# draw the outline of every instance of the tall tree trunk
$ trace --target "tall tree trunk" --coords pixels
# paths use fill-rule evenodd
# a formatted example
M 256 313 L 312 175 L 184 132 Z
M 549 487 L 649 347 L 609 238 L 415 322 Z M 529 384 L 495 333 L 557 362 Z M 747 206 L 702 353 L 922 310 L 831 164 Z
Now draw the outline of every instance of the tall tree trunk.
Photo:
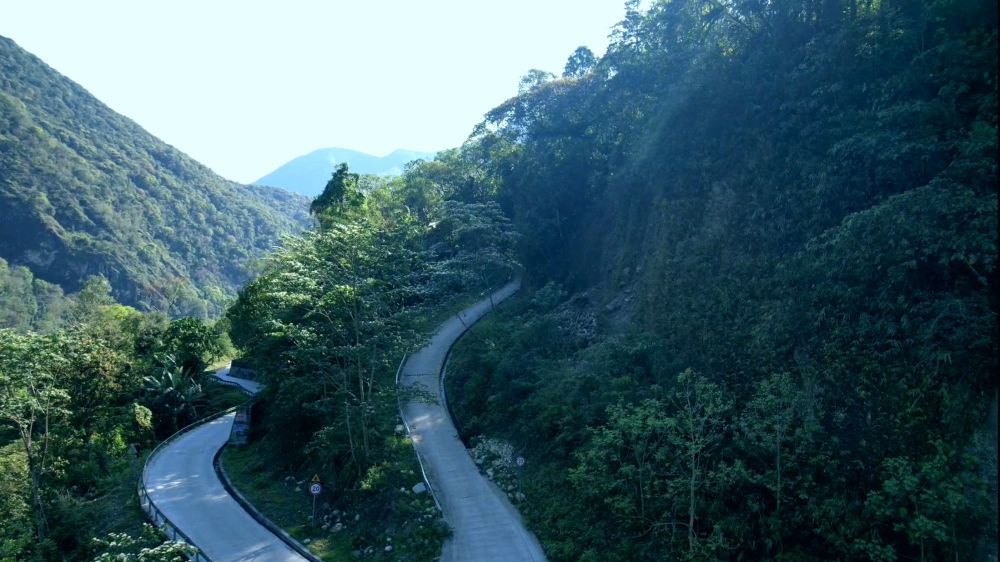
M 345 412 L 345 416 L 347 428 L 347 433 L 351 454 L 351 458 L 353 463 L 358 467 L 358 463 L 356 454 L 355 443 L 351 421 L 350 408 L 350 402 L 346 398 L 344 402 Z
M 782 487 L 782 450 L 783 428 L 779 428 L 776 439 L 776 515 L 778 515 L 780 521 Z
M 47 519 L 45 507 L 41 495 L 41 469 L 35 454 L 35 444 L 32 438 L 32 424 L 25 428 L 21 426 L 20 431 L 30 478 L 30 489 L 36 522 L 36 533 L 38 541 L 43 541 L 47 535 Z
M 695 497 L 697 473 L 697 453 L 692 451 L 690 458 L 691 468 L 691 474 L 689 484 L 689 513 L 688 532 L 689 554 L 693 555 L 695 548 L 695 521 L 696 501 Z

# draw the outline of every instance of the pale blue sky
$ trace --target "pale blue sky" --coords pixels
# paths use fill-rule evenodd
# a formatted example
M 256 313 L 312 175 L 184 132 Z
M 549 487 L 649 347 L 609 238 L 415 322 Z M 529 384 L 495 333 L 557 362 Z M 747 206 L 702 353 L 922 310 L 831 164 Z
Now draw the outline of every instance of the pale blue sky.
M 478 0 L 234 1 L 205 0 L 135 1 L 68 1 L 28 0 L 2 2 L 0 32 L 83 86 L 115 110 L 131 118 L 156 135 L 229 178 L 250 183 L 293 157 L 321 147 L 338 146 L 382 155 L 398 148 L 430 151 L 459 145 L 485 112 L 516 93 L 518 79 L 532 67 L 559 73 L 569 54 L 580 45 L 589 46 L 599 57 L 606 49 L 608 33 L 624 15 L 623 0 Z

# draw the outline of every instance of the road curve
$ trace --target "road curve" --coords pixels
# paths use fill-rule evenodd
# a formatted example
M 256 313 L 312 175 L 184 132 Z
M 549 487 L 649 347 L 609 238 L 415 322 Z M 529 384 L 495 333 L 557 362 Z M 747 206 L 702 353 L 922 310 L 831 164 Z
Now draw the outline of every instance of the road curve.
M 252 394 L 256 394 L 261 390 L 263 385 L 257 382 L 246 379 L 239 378 L 231 376 L 229 374 L 231 366 L 227 366 L 220 369 L 213 375 L 217 378 L 225 382 L 233 384 Z
M 431 487 L 453 532 L 444 546 L 441 562 L 543 562 L 545 558 L 538 540 L 524 525 L 518 512 L 498 488 L 482 476 L 466 450 L 449 415 L 440 378 L 449 349 L 470 326 L 492 309 L 492 305 L 507 298 L 519 289 L 520 281 L 515 279 L 485 299 L 464 310 L 444 323 L 433 336 L 429 344 L 409 357 L 403 366 L 398 385 L 402 388 L 410 388 L 430 393 L 438 399 L 436 404 L 414 399 L 401 404 L 401 410 Z
M 267 562 L 307 562 L 304 558 L 254 519 L 229 495 L 218 478 L 213 466 L 214 456 L 228 440 L 235 413 L 230 413 L 190 430 L 160 449 L 147 463 L 142 478 L 150 498 L 169 520 L 191 539 L 194 544 L 214 562 L 256 561 Z M 228 367 L 216 373 L 219 378 L 238 385 L 253 393 L 259 390 L 259 383 L 228 376 Z

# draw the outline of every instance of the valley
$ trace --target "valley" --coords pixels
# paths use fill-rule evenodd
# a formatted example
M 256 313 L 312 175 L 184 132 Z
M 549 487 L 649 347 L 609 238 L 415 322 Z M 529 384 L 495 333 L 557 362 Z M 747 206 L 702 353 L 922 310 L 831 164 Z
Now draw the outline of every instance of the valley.
M 528 69 L 513 95 L 487 112 L 462 145 L 430 154 L 397 151 L 381 159 L 333 147 L 302 156 L 250 186 L 227 181 L 115 112 L 8 39 L 0 38 L 0 560 L 177 560 L 193 550 L 148 525 L 136 489 L 145 462 L 160 475 L 148 493 L 203 534 L 190 540 L 215 559 L 279 559 L 284 543 L 257 538 L 221 543 L 207 510 L 229 497 L 217 487 L 188 493 L 176 485 L 212 475 L 164 450 L 196 435 L 171 438 L 182 427 L 244 402 L 210 375 L 233 358 L 258 379 L 245 444 L 228 446 L 220 457 L 240 494 L 322 559 L 607 561 L 712 560 L 997 560 L 997 280 L 997 6 L 983 0 L 943 3 L 854 1 L 745 3 L 628 2 L 601 55 L 583 46 L 569 53 L 562 74 Z M 201 427 L 219 433 L 200 459 L 216 456 L 228 418 Z M 323 482 L 315 519 L 303 482 Z

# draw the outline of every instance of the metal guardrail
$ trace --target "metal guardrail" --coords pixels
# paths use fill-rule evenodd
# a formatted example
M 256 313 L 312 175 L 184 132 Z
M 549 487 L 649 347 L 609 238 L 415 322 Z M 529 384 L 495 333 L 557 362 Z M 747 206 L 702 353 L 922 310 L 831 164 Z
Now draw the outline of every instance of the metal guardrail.
M 147 457 L 142 468 L 137 486 L 140 507 L 154 525 L 161 529 L 170 540 L 185 542 L 196 551 L 189 559 L 195 562 L 214 562 L 208 556 L 157 507 L 146 489 L 144 480 L 146 471 L 151 461 L 160 451 L 164 447 L 186 433 L 204 424 L 234 412 L 248 404 L 252 400 L 249 400 L 243 404 L 229 408 L 198 420 L 182 428 L 158 444 Z M 225 380 L 215 377 L 215 382 L 223 385 L 236 387 L 249 397 L 253 397 L 254 393 L 234 382 Z
M 195 562 L 213 562 L 191 539 L 172 522 L 166 516 L 156 505 L 149 494 L 144 481 L 146 471 L 152 459 L 160 452 L 162 448 L 174 441 L 182 435 L 204 424 L 236 411 L 239 406 L 235 406 L 201 419 L 182 428 L 158 444 L 146 459 L 137 485 L 140 507 L 150 520 L 168 536 L 171 540 L 184 542 L 194 548 L 196 552 L 189 558 Z
M 255 395 L 253 392 L 238 384 L 234 382 L 215 377 L 215 382 L 219 384 L 227 386 L 236 387 L 246 395 L 251 397 Z

